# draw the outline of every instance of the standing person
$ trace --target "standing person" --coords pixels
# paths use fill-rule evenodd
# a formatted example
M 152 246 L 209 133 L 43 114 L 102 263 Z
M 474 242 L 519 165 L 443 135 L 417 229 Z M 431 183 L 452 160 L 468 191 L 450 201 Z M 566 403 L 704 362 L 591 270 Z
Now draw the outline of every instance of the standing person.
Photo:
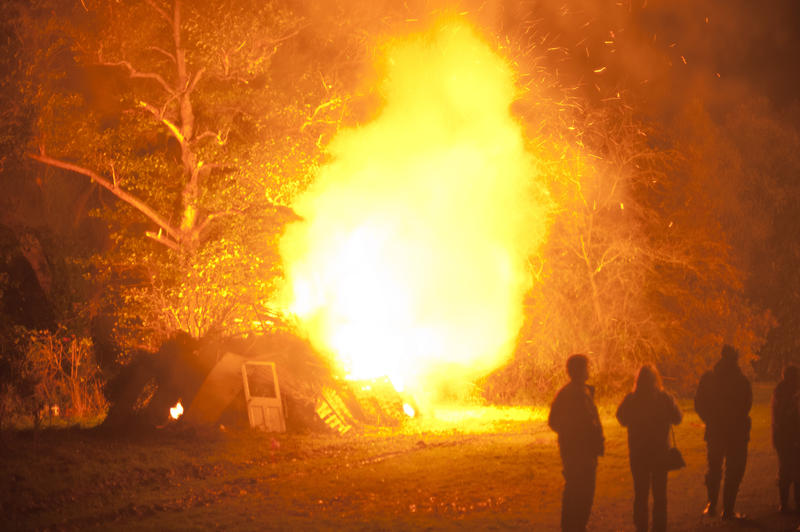
M 561 526 L 563 532 L 585 531 L 591 511 L 595 489 L 597 458 L 604 454 L 604 439 L 602 427 L 594 400 L 594 387 L 585 384 L 589 377 L 588 359 L 585 355 L 578 354 L 568 357 L 566 368 L 570 381 L 557 394 L 551 406 L 548 424 L 557 434 L 565 481 L 562 503 Z
M 738 366 L 738 351 L 728 344 L 722 346 L 721 357 L 712 370 L 705 373 L 700 380 L 694 402 L 695 410 L 706 425 L 705 436 L 708 464 L 706 479 L 708 502 L 703 513 L 707 515 L 715 515 L 722 476 L 722 465 L 725 461 L 725 478 L 723 492 L 723 519 L 739 519 L 745 517 L 733 511 L 739 486 L 744 475 L 751 424 L 749 413 L 752 403 L 752 389 L 750 383 Z
M 798 409 L 800 397 L 800 371 L 797 366 L 789 365 L 783 370 L 783 379 L 779 382 L 774 391 L 771 404 L 772 418 L 772 440 L 778 456 L 779 469 L 778 474 L 778 480 L 780 504 L 780 511 L 784 513 L 788 512 L 788 498 L 792 483 L 794 487 L 794 494 L 795 509 L 800 511 L 800 413 Z
M 633 519 L 637 532 L 648 532 L 648 504 L 650 489 L 653 495 L 652 528 L 653 532 L 665 532 L 667 522 L 667 473 L 666 458 L 669 447 L 669 433 L 671 425 L 681 423 L 682 414 L 674 399 L 663 390 L 660 377 L 656 369 L 650 365 L 643 365 L 639 371 L 634 390 L 625 397 L 619 406 L 616 415 L 621 425 L 627 427 L 628 435 L 629 458 L 634 487 Z

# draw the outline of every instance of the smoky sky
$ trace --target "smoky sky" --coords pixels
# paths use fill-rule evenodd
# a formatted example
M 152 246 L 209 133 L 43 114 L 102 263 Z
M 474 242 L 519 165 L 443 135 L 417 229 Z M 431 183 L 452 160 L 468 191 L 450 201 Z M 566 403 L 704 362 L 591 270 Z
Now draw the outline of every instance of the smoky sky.
M 767 97 L 777 108 L 797 102 L 797 84 L 800 79 L 800 2 L 793 0 L 646 0 L 608 1 L 580 0 L 571 2 L 553 2 L 560 17 L 568 19 L 568 24 L 552 25 L 562 31 L 565 43 L 573 42 L 573 54 L 584 54 L 586 66 L 593 71 L 604 66 L 608 69 L 596 77 L 608 77 L 594 82 L 601 86 L 629 88 L 651 85 L 667 107 L 695 96 L 707 100 L 722 98 L 723 103 L 746 95 Z
M 561 70 L 564 83 L 583 86 L 589 95 L 601 98 L 619 91 L 635 92 L 646 99 L 651 111 L 663 119 L 692 98 L 724 106 L 746 97 L 766 97 L 777 110 L 798 102 L 800 72 L 800 1 L 794 0 L 546 0 L 525 1 L 515 0 L 491 2 L 468 0 L 460 3 L 497 33 L 528 41 L 535 54 L 545 51 L 556 58 L 549 67 Z M 430 10 L 431 2 L 422 2 L 416 6 Z

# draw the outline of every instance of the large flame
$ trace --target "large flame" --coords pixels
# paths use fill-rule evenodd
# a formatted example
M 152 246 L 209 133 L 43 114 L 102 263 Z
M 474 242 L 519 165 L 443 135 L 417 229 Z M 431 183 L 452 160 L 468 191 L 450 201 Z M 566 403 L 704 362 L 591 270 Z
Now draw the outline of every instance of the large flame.
M 545 237 L 546 211 L 535 198 L 542 193 L 533 162 L 525 150 L 522 131 L 509 110 L 516 93 L 513 69 L 463 22 L 444 22 L 425 34 L 398 40 L 387 46 L 382 94 L 386 102 L 379 117 L 363 127 L 342 131 L 330 145 L 331 163 L 321 168 L 316 182 L 294 205 L 304 220 L 290 227 L 280 245 L 288 283 L 289 307 L 304 325 L 313 344 L 338 358 L 352 377 L 362 379 L 388 376 L 397 389 L 461 394 L 468 383 L 501 365 L 510 354 L 523 319 L 521 301 L 529 285 L 528 258 Z

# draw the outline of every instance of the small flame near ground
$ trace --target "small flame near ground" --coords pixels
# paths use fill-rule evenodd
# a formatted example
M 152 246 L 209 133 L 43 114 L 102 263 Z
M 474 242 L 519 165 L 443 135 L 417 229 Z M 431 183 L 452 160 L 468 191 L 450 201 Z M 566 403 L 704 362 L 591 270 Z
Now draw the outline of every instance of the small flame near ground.
M 429 32 L 392 41 L 387 45 L 381 93 L 385 101 L 381 114 L 370 124 L 340 132 L 330 145 L 331 162 L 321 168 L 314 184 L 293 206 L 305 221 L 290 225 L 280 245 L 287 281 L 286 306 L 296 315 L 315 347 L 338 360 L 352 379 L 389 378 L 397 390 L 412 393 L 418 402 L 431 404 L 439 397 L 454 397 L 468 393 L 473 381 L 500 366 L 510 355 L 523 318 L 522 301 L 530 282 L 528 259 L 546 237 L 547 214 L 534 162 L 526 151 L 522 130 L 508 110 L 517 93 L 513 69 L 462 20 L 442 20 Z
M 170 408 L 170 415 L 172 419 L 177 420 L 183 414 L 184 410 L 181 401 L 178 401 L 175 406 Z

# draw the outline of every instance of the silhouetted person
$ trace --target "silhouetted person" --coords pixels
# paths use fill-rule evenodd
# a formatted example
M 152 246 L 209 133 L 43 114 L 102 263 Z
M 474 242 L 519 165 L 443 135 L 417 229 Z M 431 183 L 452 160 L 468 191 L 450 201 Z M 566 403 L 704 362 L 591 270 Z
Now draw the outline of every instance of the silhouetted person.
M 548 421 L 549 425 L 557 434 L 565 481 L 562 503 L 561 526 L 563 531 L 585 531 L 591 511 L 595 489 L 597 457 L 604 454 L 604 437 L 596 406 L 594 402 L 594 388 L 586 384 L 589 376 L 587 356 L 577 354 L 569 357 L 566 366 L 570 381 L 557 394 L 552 404 Z
M 800 412 L 799 408 L 800 394 L 800 371 L 797 366 L 789 365 L 783 370 L 783 378 L 775 388 L 772 399 L 772 441 L 777 453 L 779 466 L 778 479 L 780 506 L 780 512 L 788 512 L 788 497 L 791 488 L 794 484 L 794 493 L 795 509 L 800 511 Z
M 669 447 L 669 433 L 671 425 L 681 423 L 682 415 L 674 399 L 663 390 L 660 377 L 656 369 L 649 365 L 644 365 L 639 371 L 634 390 L 625 397 L 619 406 L 616 415 L 619 422 L 628 429 L 629 458 L 634 487 L 633 519 L 637 532 L 646 532 L 648 528 L 648 509 L 649 495 L 651 488 L 653 496 L 652 527 L 653 532 L 665 532 L 667 522 L 667 472 L 666 458 Z
M 738 352 L 731 345 L 724 345 L 721 352 L 721 357 L 712 370 L 705 373 L 700 380 L 694 402 L 696 411 L 706 425 L 705 436 L 707 447 L 708 468 L 706 478 L 708 501 L 704 514 L 713 516 L 716 512 L 722 474 L 722 465 L 725 461 L 725 478 L 723 490 L 723 519 L 736 519 L 744 516 L 733 512 L 739 486 L 744 474 L 751 423 L 749 413 L 752 403 L 752 391 L 750 383 L 738 367 Z

